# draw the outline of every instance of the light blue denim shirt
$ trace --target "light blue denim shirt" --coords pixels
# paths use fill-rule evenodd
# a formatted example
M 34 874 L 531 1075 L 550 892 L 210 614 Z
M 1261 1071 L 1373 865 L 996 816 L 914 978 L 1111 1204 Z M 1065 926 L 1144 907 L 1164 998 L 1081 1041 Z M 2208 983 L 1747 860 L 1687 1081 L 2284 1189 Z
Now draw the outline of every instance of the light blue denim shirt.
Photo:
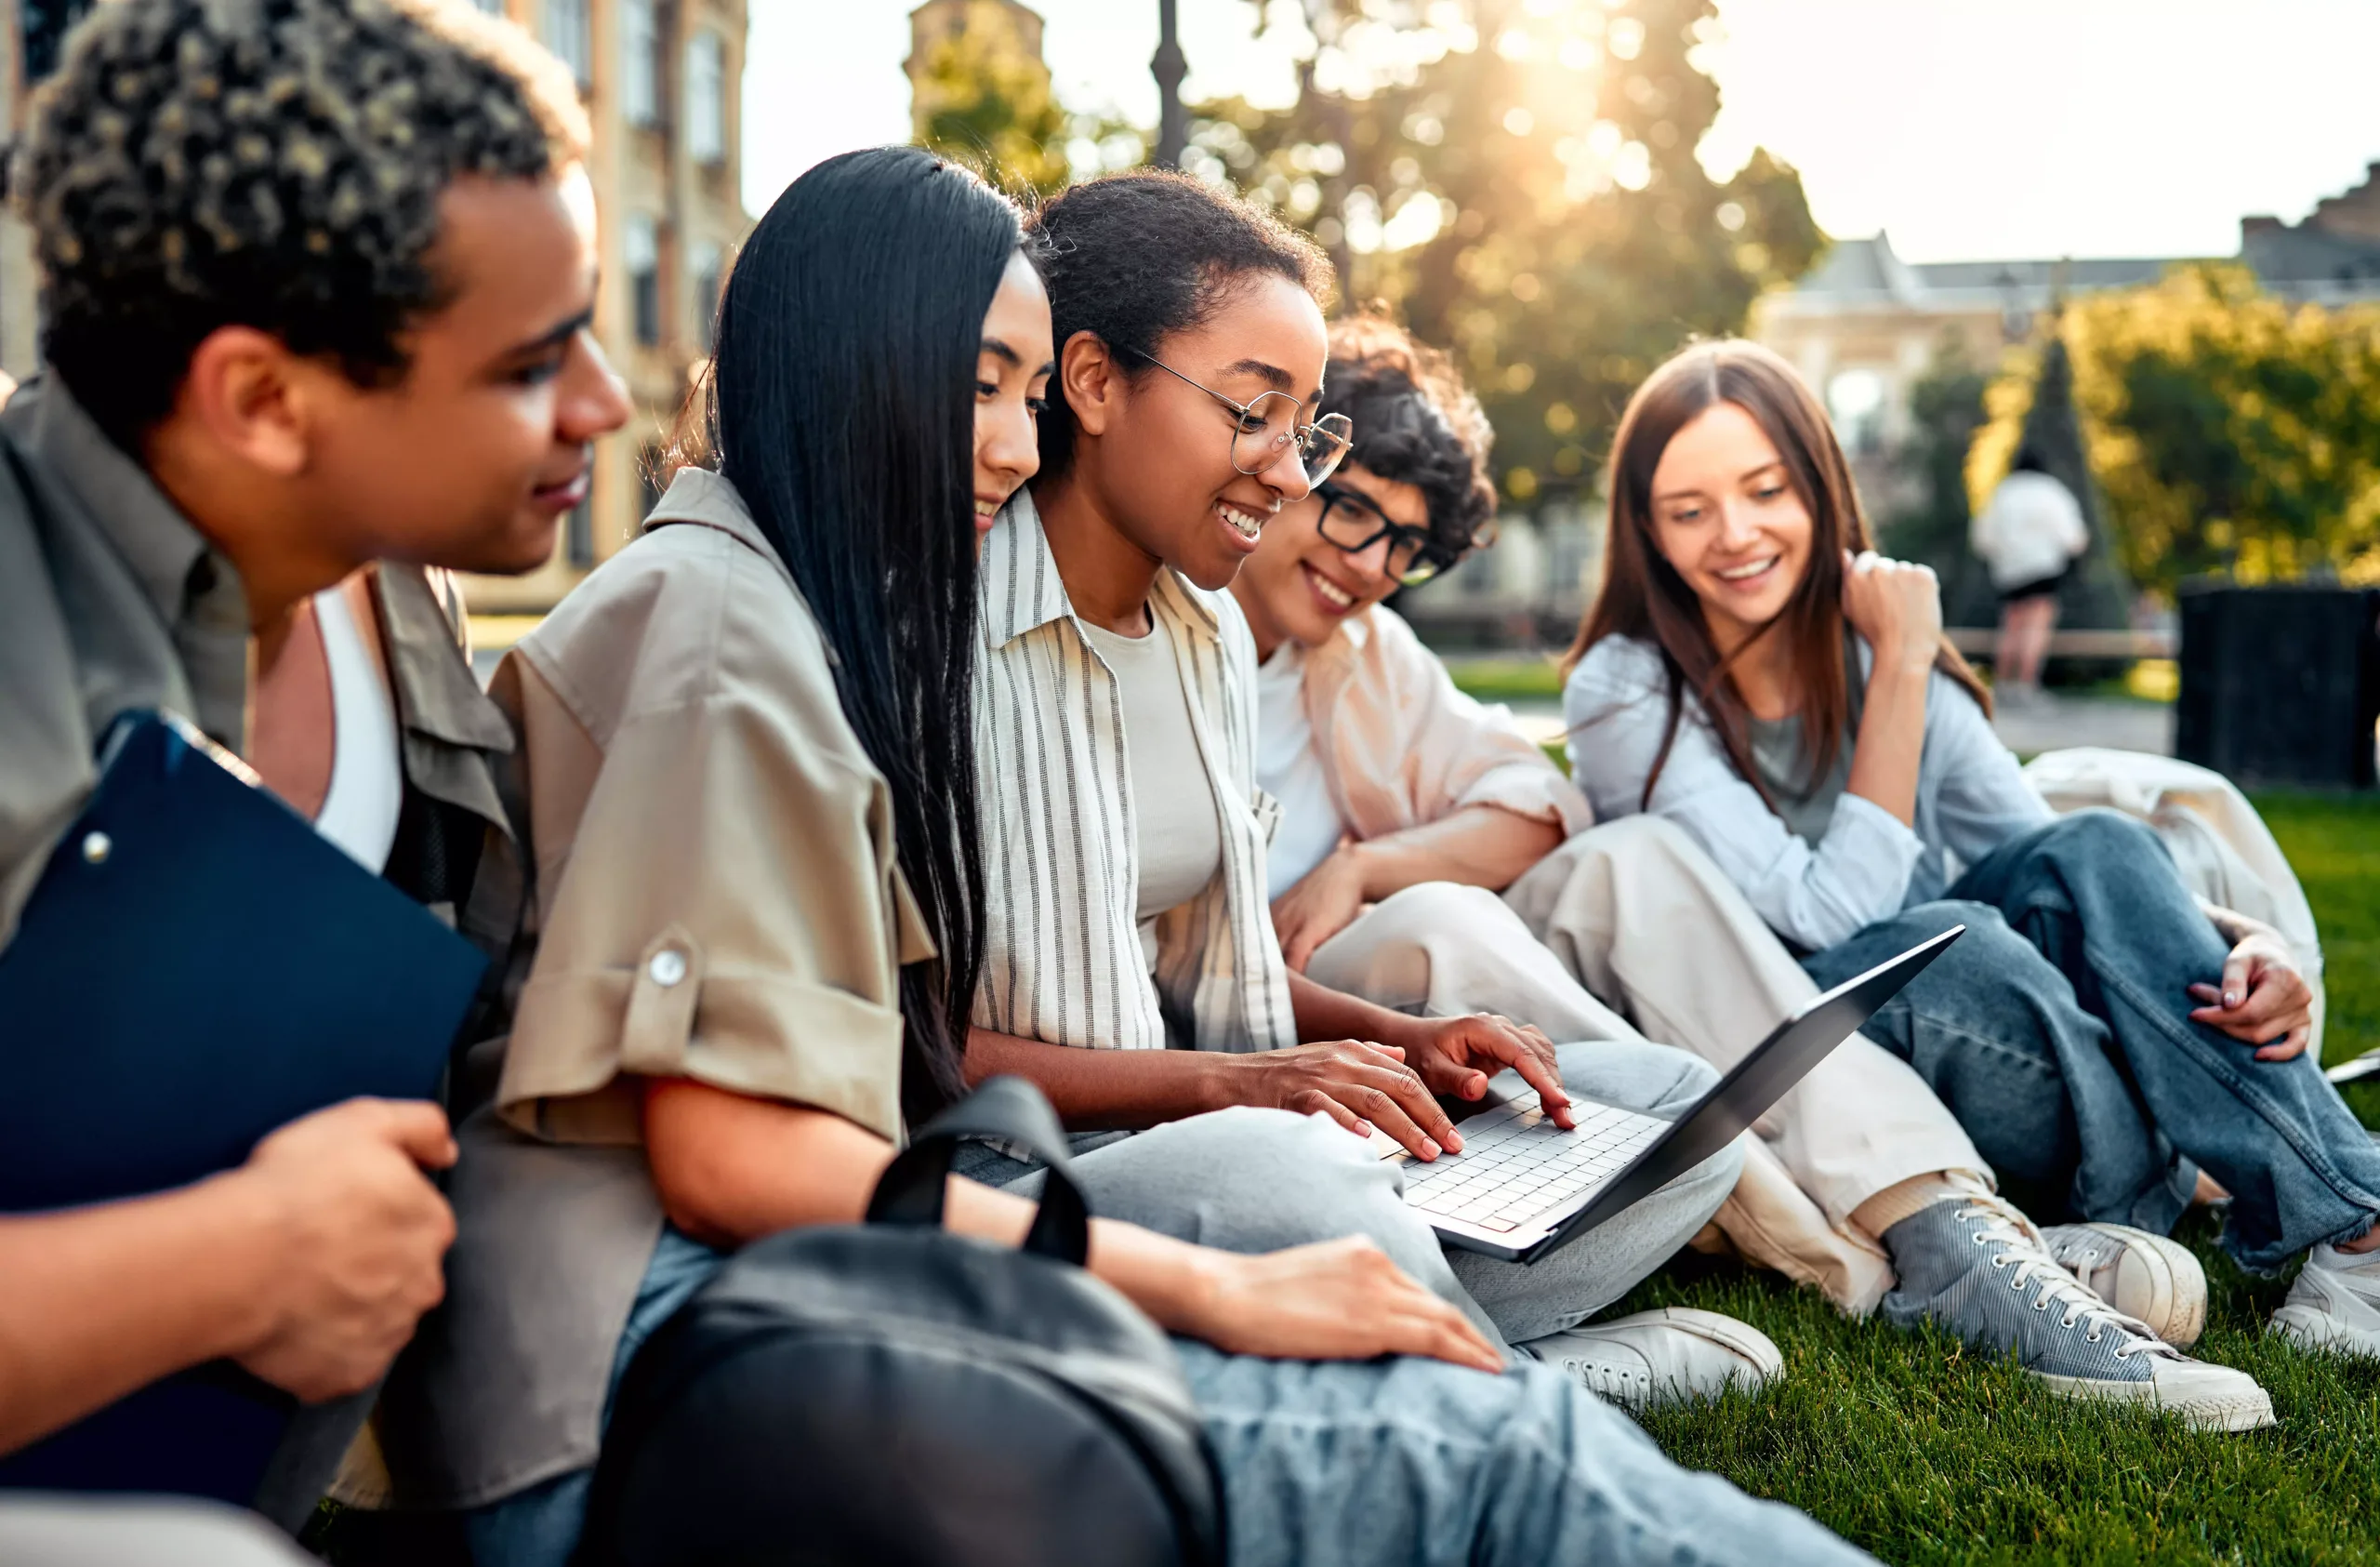
M 1971 696 L 1937 670 L 1930 679 L 1913 830 L 1863 796 L 1843 793 L 1823 837 L 1814 847 L 1794 834 L 1734 767 L 1694 695 L 1686 694 L 1676 737 L 1648 803 L 1644 787 L 1660 750 L 1668 714 L 1667 677 L 1658 649 L 1635 639 L 1612 637 L 1594 646 L 1570 674 L 1563 700 L 1574 778 L 1605 821 L 1648 809 L 1686 828 L 1778 935 L 1805 951 L 1822 950 L 1910 905 L 1937 898 L 1965 869 L 2012 837 L 2052 817 Z M 1863 671 L 1872 665 L 1872 650 L 1858 642 Z

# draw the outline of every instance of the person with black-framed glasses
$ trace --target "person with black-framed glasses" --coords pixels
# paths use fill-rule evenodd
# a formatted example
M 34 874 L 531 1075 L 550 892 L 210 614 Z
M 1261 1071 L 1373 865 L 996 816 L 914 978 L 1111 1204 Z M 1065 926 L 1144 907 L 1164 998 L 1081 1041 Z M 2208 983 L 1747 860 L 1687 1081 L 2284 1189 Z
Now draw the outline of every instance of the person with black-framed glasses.
M 1491 430 L 1447 360 L 1386 320 L 1365 313 L 1334 325 L 1320 414 L 1347 417 L 1355 439 L 1339 471 L 1275 515 L 1232 587 L 1258 651 L 1255 777 L 1282 811 L 1266 857 L 1272 920 L 1288 964 L 1316 983 L 1418 1016 L 1510 1015 L 1560 1041 L 1566 1091 L 1666 1113 L 1659 1095 L 1632 1065 L 1675 1058 L 1590 993 L 1496 895 L 1593 821 L 1586 802 L 1501 709 L 1487 709 L 1456 688 L 1445 668 L 1383 601 L 1449 568 L 1495 539 L 1495 493 L 1486 472 Z M 1652 1364 L 1673 1396 L 1759 1386 L 1782 1368 L 1774 1346 L 1752 1328 L 1713 1313 L 1677 1309 L 1569 1324 L 1531 1343 L 1530 1351 L 1594 1388 L 1623 1388 Z M 1472 1288 L 1493 1290 L 1494 1278 L 1469 1278 Z

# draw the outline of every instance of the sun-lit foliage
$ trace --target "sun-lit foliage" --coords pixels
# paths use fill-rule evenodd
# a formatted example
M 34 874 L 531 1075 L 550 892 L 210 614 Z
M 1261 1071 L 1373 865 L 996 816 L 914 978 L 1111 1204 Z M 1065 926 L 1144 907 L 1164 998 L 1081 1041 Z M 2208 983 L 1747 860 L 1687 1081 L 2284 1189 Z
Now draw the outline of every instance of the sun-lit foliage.
M 915 106 L 919 125 L 919 143 L 975 169 L 1004 188 L 1019 192 L 1051 192 L 1064 187 L 1072 173 L 1066 152 L 1072 121 L 1052 95 L 1047 68 L 1025 49 L 998 6 L 980 0 L 966 12 L 964 26 L 934 46 L 923 71 Z
M 2167 594 L 2187 576 L 2223 570 L 2254 583 L 2330 571 L 2351 582 L 2380 583 L 2380 306 L 2335 309 L 2295 305 L 2263 292 L 2242 268 L 2190 265 L 2149 287 L 2085 297 L 2067 306 L 2061 330 L 2073 367 L 2073 393 L 2123 565 L 2138 584 Z M 2005 471 L 2033 398 L 2039 354 L 2022 357 L 1988 394 L 1992 419 L 1977 437 L 1967 470 L 1971 494 L 1984 496 Z
M 1447 345 L 1474 379 L 1498 429 L 1497 461 L 1504 496 L 1521 506 L 1593 483 L 1620 409 L 1636 382 L 1688 336 L 1736 331 L 1760 288 L 1801 274 L 1821 246 L 1795 173 L 1762 152 L 1726 183 L 1712 181 L 1694 154 L 1719 105 L 1705 49 L 1721 35 L 1707 0 L 1272 0 L 1266 23 L 1306 33 L 1298 102 L 1272 112 L 1234 100 L 1197 106 L 1185 168 L 1236 183 L 1310 228 L 1331 254 L 1349 299 L 1389 300 L 1425 339 Z

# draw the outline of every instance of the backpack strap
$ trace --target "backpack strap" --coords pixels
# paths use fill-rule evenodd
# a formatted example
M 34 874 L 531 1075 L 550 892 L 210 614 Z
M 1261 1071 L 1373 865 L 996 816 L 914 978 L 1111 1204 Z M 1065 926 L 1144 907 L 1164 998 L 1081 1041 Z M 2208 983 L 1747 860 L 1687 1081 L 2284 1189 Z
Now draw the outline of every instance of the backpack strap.
M 957 1146 L 968 1140 L 1003 1141 L 1025 1149 L 1049 1166 L 1041 1202 L 1023 1250 L 1079 1267 L 1088 1259 L 1088 1205 L 1070 1174 L 1068 1145 L 1053 1110 L 1039 1091 L 1021 1078 L 998 1076 L 938 1115 L 921 1129 L 880 1177 L 866 1215 L 868 1223 L 942 1225 L 946 1184 Z

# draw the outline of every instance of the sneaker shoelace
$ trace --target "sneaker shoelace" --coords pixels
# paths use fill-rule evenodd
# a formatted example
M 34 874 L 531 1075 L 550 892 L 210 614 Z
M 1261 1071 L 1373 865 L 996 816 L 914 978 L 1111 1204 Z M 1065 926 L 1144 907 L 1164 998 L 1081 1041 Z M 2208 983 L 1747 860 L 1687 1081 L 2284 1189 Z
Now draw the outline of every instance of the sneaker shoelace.
M 1652 1385 L 1649 1372 L 1624 1370 L 1608 1362 L 1582 1356 L 1567 1356 L 1560 1362 L 1563 1368 L 1580 1380 L 1591 1393 L 1613 1401 L 1649 1396 Z
M 2117 1311 L 2065 1268 L 2025 1222 L 1998 1204 L 1977 1201 L 1962 1207 L 1957 1217 L 1979 1222 L 1974 1233 L 1976 1245 L 1997 1242 L 2001 1248 L 1990 1258 L 1994 1268 L 2011 1269 L 2010 1289 L 2021 1292 L 2030 1284 L 2037 1286 L 2032 1308 L 2042 1311 L 2061 1305 L 2060 1328 L 2068 1331 L 2085 1323 L 2088 1341 L 2097 1343 L 2111 1327 L 2122 1336 L 2113 1353 L 2119 1361 L 2146 1353 L 2182 1358 L 2155 1336 L 2147 1324 Z

